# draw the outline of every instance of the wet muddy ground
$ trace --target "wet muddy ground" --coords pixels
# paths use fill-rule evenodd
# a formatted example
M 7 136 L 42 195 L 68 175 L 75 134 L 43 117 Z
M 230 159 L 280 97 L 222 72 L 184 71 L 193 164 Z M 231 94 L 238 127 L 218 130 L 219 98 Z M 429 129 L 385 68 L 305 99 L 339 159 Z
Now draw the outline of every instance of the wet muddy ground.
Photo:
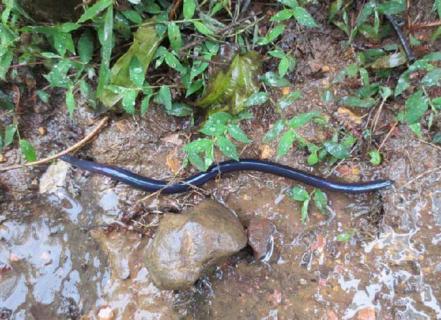
M 441 149 L 416 138 L 406 126 L 400 124 L 384 145 L 384 163 L 378 167 L 371 167 L 361 151 L 335 169 L 324 165 L 313 172 L 323 175 L 330 174 L 344 180 L 367 180 L 381 177 L 395 180 L 394 188 L 377 194 L 350 196 L 328 192 L 331 216 L 323 216 L 312 206 L 306 226 L 300 222 L 300 205 L 288 198 L 286 191 L 295 184 L 285 179 L 258 173 L 244 173 L 229 175 L 188 194 L 169 196 L 150 196 L 100 176 L 93 175 L 58 164 L 51 174 L 44 176 L 47 166 L 0 173 L 0 319 L 150 319 L 441 319 L 441 165 Z M 256 261 L 248 247 L 196 283 L 193 289 L 184 291 L 161 291 L 154 286 L 145 267 L 145 247 L 153 236 L 163 213 L 182 211 L 211 196 L 235 211 L 245 227 L 253 217 L 267 218 L 275 225 L 274 244 L 271 254 L 263 261 Z M 166 116 L 159 107 L 152 107 L 145 118 L 112 117 L 111 123 L 79 155 L 101 162 L 122 166 L 150 177 L 169 180 L 180 166 L 182 145 L 188 141 L 189 121 Z M 292 81 L 305 97 L 286 109 L 283 116 L 317 109 L 327 114 L 336 126 L 346 124 L 338 116 L 337 105 L 324 105 L 320 97 L 335 75 L 351 61 L 337 39 L 329 36 L 334 30 L 311 34 L 293 28 L 284 41 L 286 46 L 301 50 L 303 55 Z M 55 106 L 59 98 L 53 97 L 53 103 L 40 113 L 38 107 L 20 120 L 27 126 L 23 134 L 33 138 L 40 156 L 64 149 L 78 140 L 92 128 L 95 115 L 82 108 L 71 121 L 62 109 Z M 270 155 L 276 145 L 262 146 L 261 140 L 270 122 L 277 117 L 271 108 L 254 109 L 256 117 L 246 123 L 245 128 L 255 142 L 242 150 L 242 156 L 257 158 Z M 293 150 L 279 162 L 309 171 L 303 151 Z M 401 102 L 396 100 L 387 106 L 383 121 L 388 123 Z M 17 162 L 18 156 L 14 149 L 5 152 L 6 166 Z M 326 132 L 310 130 L 311 139 L 320 139 Z M 338 235 L 352 233 L 350 241 L 338 241 Z M 40 126 L 48 129 L 45 136 L 34 135 Z M 180 173 L 186 177 L 191 170 L 187 169 Z M 322 66 L 331 66 L 324 73 Z

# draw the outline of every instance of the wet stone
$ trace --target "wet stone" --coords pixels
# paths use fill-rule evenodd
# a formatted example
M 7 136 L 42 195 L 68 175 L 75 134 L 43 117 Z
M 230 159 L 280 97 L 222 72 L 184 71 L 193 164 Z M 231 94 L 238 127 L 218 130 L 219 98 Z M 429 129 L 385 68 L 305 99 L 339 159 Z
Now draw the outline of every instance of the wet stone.
M 275 227 L 271 221 L 267 219 L 258 218 L 251 219 L 247 230 L 248 236 L 248 243 L 253 250 L 254 256 L 257 259 L 263 259 L 271 250 L 273 242 L 273 238 L 272 236 L 275 231 Z
M 215 265 L 245 247 L 247 240 L 245 232 L 237 217 L 226 207 L 212 200 L 208 200 L 201 203 L 188 212 L 180 215 L 167 214 L 162 219 L 155 237 L 147 249 L 147 267 L 154 282 L 159 289 L 182 289 L 191 287 L 195 281 L 203 275 L 211 266 Z

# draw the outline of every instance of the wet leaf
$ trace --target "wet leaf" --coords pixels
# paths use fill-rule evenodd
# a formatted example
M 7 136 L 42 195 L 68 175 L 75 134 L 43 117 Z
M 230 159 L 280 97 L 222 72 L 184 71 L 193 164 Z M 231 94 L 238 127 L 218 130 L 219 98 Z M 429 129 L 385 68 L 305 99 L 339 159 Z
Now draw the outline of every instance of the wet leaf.
M 6 75 L 13 60 L 13 55 L 12 51 L 7 50 L 3 55 L 0 55 L 0 78 L 1 80 L 5 80 Z
M 5 130 L 4 139 L 4 144 L 3 142 L 4 147 L 6 147 L 12 143 L 16 132 L 17 130 L 17 128 L 15 124 L 11 124 L 7 126 L 6 126 Z
M 193 23 L 197 31 L 202 34 L 207 36 L 214 35 L 214 32 L 210 29 L 203 23 L 199 21 L 193 21 Z
M 187 155 L 187 157 L 192 164 L 201 171 L 206 171 L 211 164 L 214 160 L 213 145 L 213 141 L 210 139 L 205 138 L 201 139 L 198 139 L 184 146 L 184 151 Z M 203 160 L 200 156 L 201 153 L 204 157 Z
M 263 139 L 264 143 L 268 143 L 274 140 L 277 136 L 281 134 L 285 127 L 285 121 L 281 120 L 278 120 L 273 124 L 271 128 L 265 135 Z
M 183 3 L 183 10 L 184 18 L 187 19 L 191 19 L 194 15 L 196 7 L 196 1 L 194 0 L 184 0 Z
M 170 110 L 172 107 L 172 101 L 171 92 L 169 87 L 165 85 L 162 85 L 158 92 L 157 99 L 157 101 L 158 103 L 164 105 L 164 106 L 166 110 Z
M 93 5 L 87 9 L 86 10 L 82 15 L 77 22 L 79 24 L 83 23 L 88 20 L 93 18 L 110 6 L 114 5 L 112 0 L 99 0 Z
M 424 86 L 429 86 L 427 87 L 434 86 L 440 86 L 441 84 L 440 82 L 441 78 L 441 68 L 437 68 L 428 72 L 423 78 L 420 83 Z
M 240 142 L 245 143 L 247 144 L 251 142 L 251 141 L 246 134 L 239 126 L 238 124 L 229 124 L 227 128 L 228 133 L 232 136 L 231 137 Z
M 254 93 L 259 91 L 259 87 L 258 76 L 261 71 L 261 56 L 256 52 L 252 51 L 242 55 L 236 55 L 226 71 L 220 70 L 209 82 L 203 97 L 196 101 L 196 106 L 204 108 L 210 108 L 210 110 L 220 110 L 227 109 L 233 114 L 238 114 L 247 107 L 246 103 L 249 97 Z
M 66 94 L 66 98 L 65 98 L 67 110 L 71 118 L 73 117 L 73 113 L 76 107 L 75 99 L 73 93 L 73 86 L 70 86 L 67 91 Z
M 177 24 L 172 22 L 168 24 L 168 35 L 169 41 L 171 46 L 175 52 L 179 52 L 179 51 L 182 46 L 182 41 L 181 34 L 179 28 Z
M 285 78 L 273 72 L 266 72 L 261 78 L 262 81 L 267 85 L 273 87 L 287 87 L 291 85 L 291 83 Z
M 278 25 L 277 25 L 273 28 L 263 37 L 259 38 L 258 42 L 257 40 L 257 45 L 266 45 L 272 42 L 278 38 L 284 31 L 285 29 L 285 25 L 281 24 L 280 24 Z
M 183 117 L 188 116 L 193 114 L 193 110 L 192 107 L 187 104 L 178 102 L 174 102 L 176 103 L 172 103 L 172 107 L 171 108 L 166 110 L 166 112 L 170 115 L 176 116 L 179 117 Z
M 153 95 L 149 94 L 144 97 L 141 103 L 140 111 L 141 115 L 144 115 L 148 110 L 152 96 Z
M 378 10 L 379 12 L 384 14 L 395 15 L 400 13 L 406 10 L 406 2 L 402 0 L 392 0 L 390 1 L 386 1 L 378 5 Z
M 304 26 L 312 28 L 313 27 L 317 27 L 317 25 L 314 19 L 309 13 L 308 11 L 303 8 L 299 6 L 296 7 L 292 9 L 293 13 L 294 16 L 298 23 Z
M 338 235 L 337 234 L 336 240 L 340 242 L 347 242 L 352 238 L 353 234 L 353 232 L 351 231 L 349 232 L 344 232 Z
M 112 44 L 113 36 L 113 6 L 110 6 L 107 10 L 104 19 L 102 28 L 99 29 L 99 40 L 101 44 L 101 58 L 98 81 L 97 90 L 97 97 L 108 107 L 113 106 L 119 99 L 111 105 L 107 105 L 107 101 L 104 90 L 105 85 L 109 82 L 111 71 L 109 71 L 110 67 L 110 62 L 112 50 L 113 42 Z M 124 83 L 121 84 L 124 85 Z
M 138 25 L 142 23 L 142 17 L 139 13 L 134 10 L 126 10 L 121 12 L 124 16 L 125 17 L 133 23 Z
M 127 89 L 123 91 L 122 104 L 123 109 L 129 114 L 132 114 L 132 116 L 135 112 L 135 104 L 138 93 L 138 91 L 136 90 Z
M 305 201 L 304 200 L 301 210 L 301 220 L 303 224 L 306 224 L 308 217 L 308 212 L 309 204 L 310 200 L 309 199 Z
M 289 9 L 285 9 L 276 13 L 275 15 L 271 17 L 270 21 L 276 22 L 280 22 L 291 18 L 294 15 L 293 10 Z
M 374 69 L 385 69 L 394 68 L 398 66 L 400 66 L 406 63 L 407 59 L 406 55 L 402 52 L 397 52 L 399 53 L 395 53 L 378 58 L 371 66 Z
M 348 157 L 349 157 L 350 153 L 348 149 L 344 146 L 343 145 L 336 142 L 330 141 L 324 142 L 324 146 L 327 152 L 333 156 L 338 159 L 344 159 Z
M 298 128 L 306 124 L 316 118 L 320 116 L 320 113 L 318 112 L 310 112 L 306 113 L 303 113 L 290 119 L 288 122 L 288 126 L 294 129 Z
M 36 152 L 33 146 L 27 140 L 23 139 L 22 138 L 19 142 L 20 148 L 22 153 L 26 160 L 26 161 L 31 162 L 37 160 L 37 157 Z
M 419 90 L 416 92 L 406 100 L 404 111 L 400 112 L 397 116 L 398 120 L 402 122 L 405 122 L 409 124 L 413 124 L 419 122 L 425 113 L 428 109 L 428 99 L 424 94 L 422 90 Z
M 292 146 L 297 136 L 296 132 L 294 130 L 290 129 L 283 134 L 280 140 L 277 151 L 277 158 L 279 158 L 287 154 L 290 149 Z
M 86 64 L 89 63 L 92 57 L 93 52 L 94 48 L 93 39 L 92 33 L 88 30 L 86 30 L 81 36 L 78 42 L 78 53 L 80 57 L 80 61 Z
M 110 84 L 131 88 L 135 88 L 139 87 L 130 79 L 130 65 L 134 57 L 136 57 L 140 63 L 142 69 L 142 75 L 144 76 L 149 65 L 161 40 L 162 39 L 157 36 L 154 25 L 145 25 L 138 28 L 134 35 L 134 41 L 126 53 L 120 57 L 114 65 L 111 70 Z M 100 99 L 106 107 L 112 107 L 122 99 L 122 94 L 115 93 L 107 88 Z M 154 20 L 148 20 L 145 22 L 150 24 Z M 139 77 L 141 73 L 138 71 Z
M 136 56 L 133 56 L 129 66 L 129 77 L 132 82 L 132 83 L 136 85 L 136 87 L 141 88 L 143 85 L 145 78 L 145 76 L 142 64 Z
M 70 83 L 70 81 L 67 74 L 72 67 L 72 62 L 68 60 L 61 60 L 56 64 L 48 74 L 44 76 L 52 87 L 56 87 L 67 88 Z
M 224 136 L 219 136 L 216 140 L 216 144 L 219 148 L 222 153 L 229 158 L 231 158 L 238 161 L 239 160 L 239 156 L 236 147 L 229 139 Z
M 290 55 L 285 55 L 280 61 L 278 66 L 278 70 L 279 74 L 281 77 L 285 76 L 288 72 L 292 72 L 295 68 L 296 64 L 296 61 L 294 57 Z
M 353 96 L 345 96 L 340 100 L 340 104 L 345 106 L 363 108 L 369 108 L 373 107 L 376 103 L 376 100 L 372 98 L 367 98 L 363 99 Z
M 268 93 L 264 92 L 257 92 L 253 94 L 245 101 L 245 106 L 248 107 L 264 104 L 268 99 Z
M 411 130 L 417 137 L 422 138 L 422 131 L 421 124 L 417 122 L 418 123 L 413 123 L 408 125 Z
M 432 139 L 432 143 L 436 144 L 441 145 L 441 132 L 439 132 L 435 134 Z
M 328 200 L 326 194 L 322 191 L 318 189 L 314 189 L 313 200 L 315 205 L 319 210 L 321 213 L 326 214 L 327 212 L 327 204 Z
M 293 187 L 290 192 L 290 195 L 293 200 L 302 202 L 306 201 L 310 199 L 310 196 L 306 190 L 302 187 L 301 187 L 295 186 L 297 187 Z
M 381 156 L 381 155 L 378 150 L 373 150 L 369 152 L 370 160 L 371 164 L 376 166 L 381 164 L 382 159 Z

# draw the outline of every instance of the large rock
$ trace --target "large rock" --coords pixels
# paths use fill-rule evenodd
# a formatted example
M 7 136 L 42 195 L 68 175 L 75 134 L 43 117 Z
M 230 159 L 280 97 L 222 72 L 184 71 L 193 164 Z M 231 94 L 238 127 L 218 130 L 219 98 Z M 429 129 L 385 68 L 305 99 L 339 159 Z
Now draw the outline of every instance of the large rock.
M 229 209 L 214 201 L 209 200 L 201 203 L 189 212 L 179 215 L 169 214 L 163 217 L 156 235 L 147 250 L 147 266 L 154 282 L 160 289 L 182 289 L 190 287 L 209 267 L 214 265 L 245 247 L 247 240 L 246 234 L 241 224 L 235 215 Z

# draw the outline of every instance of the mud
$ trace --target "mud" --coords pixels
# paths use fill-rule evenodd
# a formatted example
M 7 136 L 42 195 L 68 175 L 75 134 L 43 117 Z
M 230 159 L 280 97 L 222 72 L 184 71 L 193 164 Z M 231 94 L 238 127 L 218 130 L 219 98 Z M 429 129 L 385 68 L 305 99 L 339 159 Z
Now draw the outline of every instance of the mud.
M 364 145 L 355 151 L 353 159 L 337 167 L 324 165 L 314 169 L 314 173 L 347 180 L 367 180 L 381 177 L 395 180 L 395 188 L 377 194 L 350 196 L 328 192 L 330 215 L 325 216 L 312 206 L 307 224 L 301 224 L 299 204 L 290 200 L 286 192 L 296 183 L 261 173 L 243 173 L 226 176 L 188 194 L 168 196 L 146 195 L 109 179 L 73 169 L 69 170 L 61 187 L 44 194 L 39 193 L 40 180 L 48 166 L 0 173 L 0 319 L 98 319 L 99 315 L 110 314 L 116 319 L 438 319 L 441 314 L 441 152 L 438 147 L 422 142 L 404 125 L 399 125 L 383 147 L 384 161 L 380 167 L 369 166 Z M 254 218 L 267 218 L 275 227 L 272 250 L 263 261 L 254 260 L 251 249 L 247 248 L 217 267 L 213 273 L 199 280 L 193 288 L 185 291 L 161 291 L 154 286 L 143 263 L 145 250 L 164 212 L 181 212 L 208 197 L 216 199 L 235 211 L 245 227 Z M 190 175 L 193 169 L 180 170 L 182 155 L 179 149 L 190 139 L 188 119 L 169 118 L 159 107 L 152 107 L 145 118 L 113 117 L 109 126 L 87 147 L 80 152 L 80 156 L 115 165 L 119 165 L 151 177 L 166 179 Z M 331 86 L 337 95 L 344 95 L 349 88 L 332 85 L 333 77 L 355 58 L 342 48 L 338 31 L 304 31 L 293 27 L 281 44 L 283 48 L 295 50 L 298 60 L 298 69 L 290 78 L 305 97 L 283 111 L 282 116 L 289 117 L 299 112 L 319 110 L 326 114 L 334 126 L 343 126 L 357 134 L 364 128 L 340 119 L 336 103 L 326 104 L 321 100 L 322 93 Z M 94 114 L 83 109 L 70 121 L 63 108 L 55 108 L 55 102 L 41 115 L 22 117 L 23 135 L 31 139 L 40 156 L 64 149 L 81 138 L 91 127 Z M 261 142 L 269 124 L 278 117 L 271 107 L 254 109 L 255 119 L 246 122 L 244 128 L 256 141 L 240 153 L 245 157 L 260 157 L 263 151 Z M 305 162 L 305 152 L 295 149 L 279 162 L 312 172 Z M 386 104 L 382 122 L 393 121 L 393 115 L 403 100 Z M 19 154 L 11 148 L 6 151 L 4 167 L 19 161 Z M 315 128 L 310 139 L 322 140 L 330 134 Z M 34 135 L 40 126 L 47 127 L 47 135 L 40 137 Z M 268 155 L 275 151 L 276 143 L 265 146 Z M 338 241 L 343 233 L 353 235 L 346 241 Z M 320 16 L 325 10 L 317 5 L 314 15 Z

